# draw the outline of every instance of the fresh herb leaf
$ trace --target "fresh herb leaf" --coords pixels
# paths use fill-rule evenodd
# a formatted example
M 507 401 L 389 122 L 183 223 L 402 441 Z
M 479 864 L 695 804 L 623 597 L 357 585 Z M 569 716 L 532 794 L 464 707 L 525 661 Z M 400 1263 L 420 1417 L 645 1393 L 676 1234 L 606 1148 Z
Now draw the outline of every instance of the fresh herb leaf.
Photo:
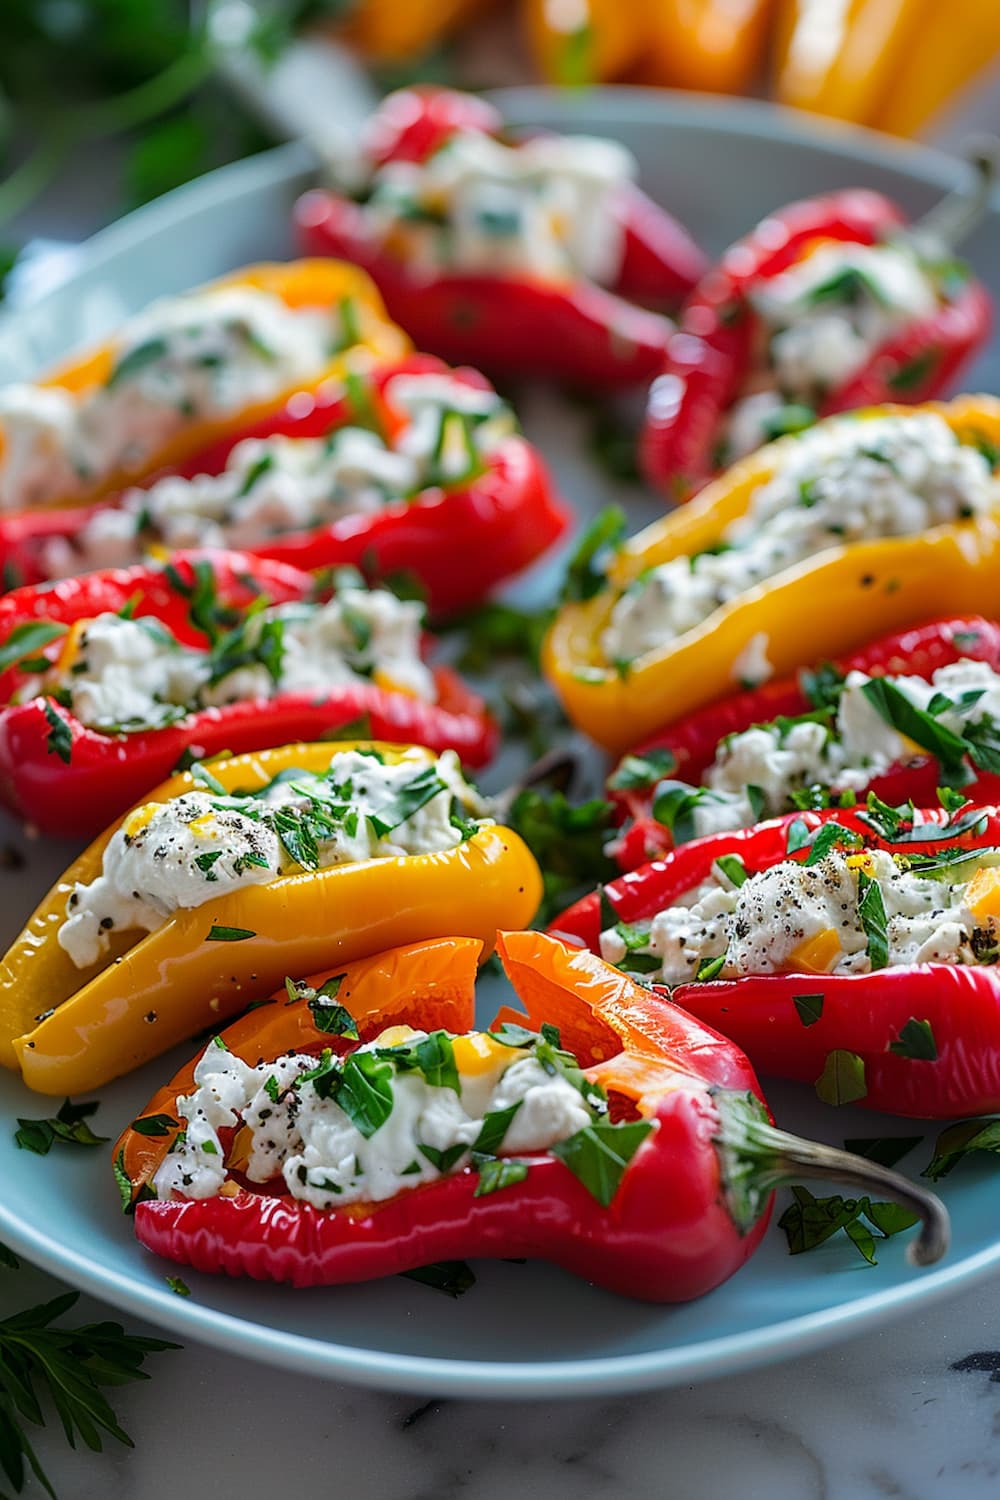
M 190 1289 L 185 1281 L 178 1276 L 173 1276 L 167 1275 L 165 1279 L 167 1286 L 174 1294 L 183 1297 L 190 1297 L 191 1293 Z
M 582 602 L 594 597 L 607 583 L 607 576 L 601 563 L 608 552 L 619 550 L 627 531 L 627 520 L 624 510 L 615 504 L 606 508 L 589 524 L 581 536 L 569 562 L 560 602 Z
M 860 897 L 857 906 L 858 917 L 867 940 L 867 950 L 872 970 L 887 968 L 889 955 L 887 918 L 881 888 L 878 882 L 860 869 L 858 875 Z
M 17 1147 L 46 1156 L 55 1143 L 92 1147 L 106 1142 L 109 1138 L 96 1135 L 85 1121 L 96 1112 L 100 1104 L 96 1101 L 75 1105 L 67 1098 L 54 1117 L 37 1119 L 18 1119 L 18 1128 L 14 1136 Z
M 1000 1156 L 1000 1117 L 971 1119 L 948 1126 L 937 1139 L 932 1159 L 921 1175 L 935 1181 L 945 1177 L 966 1157 L 977 1152 L 985 1152 Z
M 898 1038 L 889 1044 L 889 1051 L 895 1055 L 914 1060 L 935 1061 L 939 1054 L 930 1021 L 910 1018 L 902 1028 Z
M 817 1096 L 825 1103 L 835 1107 L 864 1098 L 867 1094 L 864 1060 L 857 1054 L 843 1049 L 835 1049 L 827 1055 L 822 1072 L 815 1085 Z
M 24 623 L 16 627 L 8 634 L 0 648 L 0 673 L 42 651 L 51 642 L 66 634 L 68 627 L 64 624 L 53 621 L 38 620 Z M 46 659 L 43 671 L 51 664 Z
M 827 709 L 835 712 L 839 707 L 845 680 L 845 675 L 831 663 L 824 663 L 814 671 L 805 671 L 800 674 L 800 682 L 803 692 L 814 709 Z
M 54 754 L 65 764 L 70 764 L 72 757 L 73 735 L 69 724 L 56 709 L 52 702 L 47 697 L 44 701 L 44 714 L 50 728 L 46 736 L 47 754 Z
M 453 624 L 463 632 L 464 642 L 457 664 L 461 671 L 484 674 L 492 669 L 498 658 L 512 658 L 523 660 L 534 669 L 538 669 L 543 639 L 555 613 L 550 607 L 533 612 L 502 603 L 487 603 L 471 613 L 462 616 Z
M 639 1147 L 654 1128 L 651 1122 L 643 1120 L 616 1124 L 596 1121 L 550 1148 L 552 1154 L 559 1158 L 595 1199 L 605 1207 L 610 1205 L 626 1169 Z
M 426 1144 L 418 1142 L 418 1149 L 438 1172 L 446 1174 L 458 1162 L 468 1149 L 464 1143 L 458 1142 L 447 1148 L 443 1149 L 436 1148 Z
M 141 1135 L 149 1137 L 163 1137 L 179 1127 L 179 1121 L 169 1114 L 160 1113 L 141 1117 L 132 1121 L 130 1128 Z
M 484 1156 L 475 1162 L 478 1173 L 478 1181 L 474 1193 L 474 1197 L 483 1197 L 525 1180 L 529 1170 L 530 1163 L 511 1159 Z
M 891 842 L 898 841 L 901 834 L 905 834 L 912 828 L 915 810 L 912 800 L 894 807 L 884 802 L 873 792 L 869 792 L 866 801 L 867 814 L 859 814 L 860 819 L 869 826 L 882 838 Z M 959 804 L 964 800 L 959 795 Z
M 539 1039 L 539 1034 L 531 1031 L 516 1023 L 507 1021 L 486 1034 L 503 1046 L 517 1049 L 534 1047 Z
M 754 822 L 759 823 L 763 818 L 766 811 L 767 803 L 766 793 L 760 786 L 748 783 L 745 788 L 746 794 L 751 807 Z
M 726 957 L 725 954 L 712 958 L 706 958 L 699 963 L 695 977 L 696 981 L 703 982 L 714 980 L 721 972 L 725 965 Z
M 457 1298 L 469 1291 L 476 1281 L 475 1274 L 464 1261 L 448 1261 L 435 1263 L 400 1273 L 401 1276 L 428 1286 L 453 1298 Z
M 694 787 L 684 782 L 667 779 L 658 784 L 652 807 L 654 818 L 671 832 L 675 845 L 689 842 L 698 835 L 694 815 L 697 808 L 704 802 L 721 802 L 724 798 L 709 788 L 700 786 Z
M 824 823 L 813 838 L 809 847 L 809 853 L 805 862 L 808 867 L 822 862 L 835 848 L 844 847 L 857 850 L 863 846 L 863 841 L 859 834 L 832 820 Z
M 164 358 L 168 351 L 167 341 L 162 337 L 154 337 L 136 345 L 117 361 L 106 381 L 106 389 L 110 390 L 123 381 L 130 379 L 149 365 Z
M 559 791 L 547 793 L 529 787 L 519 793 L 511 805 L 506 821 L 524 840 L 542 870 L 545 897 L 535 921 L 544 924 L 578 894 L 615 877 L 616 867 L 604 849 L 612 830 L 613 808 L 601 798 L 574 805 Z
M 793 996 L 793 1002 L 800 1020 L 804 1027 L 809 1027 L 817 1023 L 822 1016 L 825 996 L 822 992 L 818 992 Z
M 884 1166 L 892 1167 L 921 1142 L 922 1137 L 882 1137 L 877 1138 L 856 1138 L 845 1140 L 844 1149 L 854 1154 L 862 1156 Z
M 472 1152 L 484 1156 L 495 1155 L 500 1148 L 511 1123 L 523 1103 L 522 1099 L 503 1109 L 489 1112 L 484 1115 L 480 1131 L 471 1148 Z
M 317 1031 L 352 1039 L 359 1039 L 358 1024 L 347 1008 L 335 1000 L 346 974 L 331 976 L 316 992 L 311 990 L 306 1000 Z M 305 998 L 300 985 L 296 992 L 296 998 Z
M 817 419 L 817 412 L 810 406 L 800 403 L 789 403 L 766 413 L 761 420 L 760 427 L 763 442 L 773 441 L 783 436 L 799 433 L 813 426 Z
M 924 385 L 939 365 L 942 351 L 935 347 L 930 347 L 910 360 L 898 366 L 894 373 L 889 376 L 887 382 L 890 389 L 898 393 L 912 393 Z
M 653 748 L 641 754 L 634 753 L 627 755 L 622 759 L 608 781 L 608 788 L 615 791 L 634 790 L 644 790 L 652 787 L 671 774 L 676 768 L 676 758 L 667 748 Z
M 417 1065 L 429 1086 L 450 1089 L 458 1095 L 462 1091 L 451 1038 L 445 1030 L 436 1030 L 416 1044 L 414 1049 Z
M 427 765 L 394 791 L 394 805 L 377 813 L 369 811 L 367 815 L 368 820 L 377 837 L 383 837 L 405 822 L 441 792 L 446 790 L 446 785 L 437 774 L 434 765 Z
M 339 1073 L 339 1085 L 336 1089 L 336 1102 L 364 1137 L 368 1140 L 387 1121 L 393 1109 L 392 1065 L 371 1053 L 356 1052 L 347 1056 Z
M 242 928 L 225 926 L 213 924 L 207 935 L 206 941 L 233 942 L 238 942 L 254 938 L 258 935 L 252 930 Z
M 949 785 L 960 785 L 968 780 L 968 774 L 962 761 L 969 747 L 966 740 L 943 725 L 930 713 L 917 707 L 897 685 L 887 677 L 872 679 L 863 685 L 861 691 L 883 720 L 920 747 L 936 757 L 940 763 L 944 782 Z
M 737 854 L 725 854 L 718 857 L 714 862 L 715 868 L 723 874 L 735 888 L 741 887 L 749 877 L 749 873 L 743 859 Z
M 840 1231 L 844 1231 L 855 1248 L 869 1264 L 876 1264 L 876 1239 L 863 1220 L 875 1228 L 880 1239 L 885 1239 L 918 1223 L 918 1216 L 894 1204 L 871 1201 L 868 1197 L 845 1199 L 839 1195 L 817 1199 L 806 1187 L 794 1186 L 791 1191 L 794 1200 L 778 1221 L 778 1225 L 786 1233 L 790 1254 L 800 1254 L 815 1249 Z

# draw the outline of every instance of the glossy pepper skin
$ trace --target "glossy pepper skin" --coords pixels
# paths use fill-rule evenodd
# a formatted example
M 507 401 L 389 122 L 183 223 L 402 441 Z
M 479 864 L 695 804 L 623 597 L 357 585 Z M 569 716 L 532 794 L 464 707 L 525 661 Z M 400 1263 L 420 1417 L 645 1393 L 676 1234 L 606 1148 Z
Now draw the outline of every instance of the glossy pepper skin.
M 424 588 L 432 614 L 446 614 L 477 605 L 499 583 L 529 565 L 565 531 L 569 517 L 536 448 L 514 433 L 489 454 L 480 473 L 454 487 L 428 487 L 415 496 L 390 500 L 375 514 L 346 515 L 328 525 L 301 532 L 280 533 L 250 550 L 253 555 L 308 570 L 355 565 L 373 579 L 406 572 Z M 377 419 L 391 443 L 405 431 L 405 420 L 386 391 L 396 375 L 449 374 L 463 384 L 489 390 L 489 383 L 473 369 L 450 370 L 437 358 L 420 354 L 376 367 L 353 381 L 349 389 L 332 380 L 314 392 L 297 392 L 281 410 L 223 437 L 169 470 L 185 478 L 221 472 L 233 448 L 244 439 L 283 436 L 306 439 L 320 437 L 353 422 Z M 42 582 L 47 576 L 42 559 L 45 543 L 58 536 L 72 542 L 100 506 L 56 512 L 31 512 L 0 519 L 0 567 L 21 583 Z M 144 488 L 163 475 L 162 470 L 144 480 Z
M 287 690 L 267 699 L 247 699 L 194 712 L 167 726 L 119 734 L 86 727 L 70 711 L 42 695 L 21 703 L 10 701 L 29 675 L 17 663 L 0 674 L 0 798 L 9 809 L 41 832 L 63 837 L 94 835 L 169 775 L 186 752 L 197 749 L 197 758 L 243 753 L 301 740 L 317 740 L 360 723 L 377 740 L 455 750 L 468 766 L 483 766 L 496 749 L 498 731 L 483 702 L 450 668 L 435 668 L 436 699 L 432 704 L 376 680 L 333 686 L 325 693 Z M 288 566 L 241 553 L 176 553 L 171 570 L 155 565 L 90 573 L 45 589 L 27 586 L 0 599 L 0 653 L 14 632 L 37 620 L 66 626 L 130 606 L 136 616 L 160 619 L 184 644 L 208 650 L 210 638 L 190 620 L 191 596 L 199 576 L 211 578 L 225 628 L 232 628 L 261 597 L 275 604 L 316 598 L 313 577 Z M 66 725 L 69 738 L 61 752 L 54 749 L 52 714 Z M 56 662 L 67 637 L 61 635 L 44 652 Z
M 614 388 L 650 378 L 660 366 L 672 326 L 663 316 L 634 304 L 639 300 L 674 305 L 693 287 L 706 265 L 700 251 L 680 225 L 631 184 L 623 184 L 619 209 L 625 233 L 623 262 L 615 285 L 607 289 L 584 279 L 557 280 L 517 274 L 482 274 L 448 270 L 418 271 L 393 254 L 383 242 L 366 207 L 334 192 L 314 189 L 300 200 L 294 213 L 299 242 L 311 254 L 344 257 L 365 269 L 379 287 L 391 313 L 419 344 L 452 361 L 468 360 L 494 374 L 548 376 L 585 387 Z M 374 141 L 373 165 L 392 160 L 422 161 L 457 131 L 501 135 L 503 119 L 481 101 L 432 87 L 391 95 L 369 123 L 361 142 Z
M 891 967 L 853 976 L 800 971 L 679 984 L 669 991 L 673 1002 L 732 1038 L 763 1074 L 816 1083 L 832 1051 L 844 1050 L 862 1059 L 865 1094 L 853 1101 L 876 1110 L 917 1118 L 944 1118 L 995 1112 L 1000 1106 L 1000 974 L 995 966 L 927 964 Z M 1000 810 L 991 806 L 973 831 L 949 835 L 941 808 L 918 811 L 916 822 L 922 825 L 942 825 L 937 836 L 923 836 L 917 841 L 888 842 L 877 834 L 858 809 L 793 813 L 749 829 L 713 835 L 690 842 L 604 887 L 603 896 L 618 920 L 632 923 L 650 918 L 707 879 L 718 856 L 738 853 L 751 876 L 788 858 L 805 859 L 809 849 L 787 854 L 789 830 L 798 819 L 812 832 L 831 820 L 863 838 L 867 847 L 903 854 L 1000 847 Z M 552 922 L 552 932 L 598 951 L 600 931 L 613 919 L 601 916 L 601 894 L 592 892 Z M 929 1023 L 935 1057 L 908 1057 L 900 1036 L 910 1020 Z M 795 1003 L 796 997 L 808 1003 L 805 1020 Z M 899 1042 L 904 1052 L 890 1050 Z
M 558 1026 L 563 1047 L 576 1054 L 588 1077 L 604 1086 L 620 1116 L 649 1120 L 653 1127 L 633 1155 L 608 1206 L 603 1208 L 556 1155 L 548 1152 L 522 1154 L 531 1164 L 525 1180 L 477 1198 L 478 1175 L 469 1168 L 401 1193 L 383 1203 L 326 1211 L 240 1183 L 233 1197 L 165 1201 L 143 1196 L 175 1133 L 153 1141 L 129 1128 L 115 1147 L 120 1176 L 131 1184 L 136 1236 L 148 1249 L 201 1270 L 309 1285 L 331 1285 L 372 1279 L 458 1256 L 546 1259 L 613 1292 L 656 1302 L 681 1302 L 703 1294 L 732 1275 L 752 1255 L 768 1224 L 772 1184 L 782 1178 L 780 1154 L 791 1139 L 773 1130 L 752 1068 L 734 1045 L 595 959 L 536 932 L 508 932 L 497 941 L 502 962 L 528 1015 L 505 1008 L 496 1019 Z M 455 991 L 466 1001 L 466 1026 L 471 1023 L 474 956 L 457 944 L 450 958 L 436 949 L 396 951 L 348 973 L 337 994 L 357 1018 L 362 1039 L 396 1019 L 428 1029 L 453 1025 Z M 315 1031 L 298 1006 L 252 1014 L 226 1033 L 227 1045 L 250 1061 L 299 1047 L 317 1051 L 329 1038 Z M 153 1099 L 145 1113 L 174 1113 L 178 1096 L 190 1089 L 193 1064 Z M 732 1161 L 751 1161 L 749 1186 L 742 1194 L 731 1179 Z M 371 986 L 372 969 L 389 974 L 391 983 Z M 420 988 L 425 973 L 439 988 Z
M 347 962 L 392 946 L 457 932 L 491 944 L 498 926 L 529 921 L 541 900 L 541 878 L 536 863 L 518 835 L 503 826 L 487 823 L 457 847 L 443 852 L 378 859 L 285 875 L 267 884 L 249 886 L 192 909 L 175 911 L 153 934 L 117 933 L 109 954 L 88 969 L 78 969 L 56 941 L 75 883 L 89 883 L 100 873 L 105 848 L 117 825 L 104 832 L 71 866 L 44 899 L 0 964 L 0 1065 L 20 1068 L 26 1084 L 42 1093 L 76 1093 L 94 1089 L 268 993 L 289 974 Z M 227 792 L 262 788 L 284 770 L 323 771 L 336 751 L 358 747 L 356 741 L 339 744 L 296 744 L 213 762 L 211 773 Z M 196 776 L 184 771 L 164 783 L 146 800 L 162 802 L 199 788 Z M 389 764 L 399 757 L 402 747 L 374 744 Z M 249 934 L 238 940 L 211 939 L 212 929 Z
M 650 388 L 640 446 L 641 465 L 650 482 L 672 500 L 688 499 L 718 471 L 717 451 L 728 413 L 742 389 L 755 360 L 758 320 L 748 300 L 750 293 L 799 261 L 818 240 L 871 245 L 906 231 L 901 210 L 887 198 L 868 190 L 851 189 L 816 198 L 801 200 L 767 216 L 748 235 L 731 246 L 691 293 L 669 342 L 665 361 Z M 942 394 L 956 379 L 963 366 L 990 335 L 993 308 L 986 288 L 971 275 L 926 318 L 912 320 L 874 350 L 863 368 L 827 393 L 817 412 L 819 417 L 882 403 L 922 404 Z
M 689 556 L 716 545 L 728 527 L 745 513 L 755 492 L 774 475 L 796 442 L 794 436 L 765 446 L 718 478 L 691 503 L 656 522 L 626 542 L 609 567 L 609 586 L 587 601 L 563 605 L 545 641 L 542 667 L 574 723 L 607 749 L 618 755 L 658 730 L 731 693 L 738 683 L 734 667 L 752 637 L 764 635 L 769 662 L 779 679 L 808 663 L 844 656 L 867 641 L 929 615 L 994 610 L 1000 583 L 1000 515 L 939 526 L 918 535 L 858 542 L 826 548 L 721 606 L 703 621 L 660 648 L 638 657 L 623 674 L 605 662 L 599 641 L 618 596 L 646 570 L 680 556 Z M 1000 440 L 1000 400 L 970 395 L 945 404 L 928 403 L 964 441 L 996 447 Z M 860 414 L 861 418 L 907 413 L 906 407 L 882 407 Z
M 305 259 L 283 264 L 262 264 L 246 267 L 201 288 L 244 287 L 269 292 L 293 309 L 314 308 L 335 310 L 344 303 L 350 303 L 362 338 L 331 357 L 329 364 L 302 388 L 321 393 L 331 380 L 339 380 L 349 371 L 365 371 L 373 362 L 400 359 L 409 351 L 407 336 L 387 318 L 383 303 L 370 279 L 355 266 L 319 259 Z M 156 471 L 170 471 L 201 450 L 281 410 L 293 393 L 291 388 L 274 399 L 216 419 L 189 421 L 140 466 L 112 474 L 61 503 L 74 507 L 86 505 L 131 484 L 141 482 Z M 81 397 L 107 380 L 113 368 L 114 349 L 106 343 L 70 359 L 36 382 L 41 386 L 61 388 Z M 0 456 L 4 437 L 0 427 Z M 0 531 L 0 558 L 4 554 Z
M 675 761 L 669 777 L 701 785 L 723 739 L 781 716 L 796 717 L 815 707 L 805 691 L 804 673 L 781 680 L 774 680 L 719 701 L 696 712 L 635 748 L 638 756 L 666 749 Z M 963 658 L 984 662 L 1000 672 L 1000 622 L 976 616 L 934 621 L 885 636 L 832 665 L 843 677 L 854 670 L 871 676 L 904 675 L 930 679 L 936 670 Z M 616 857 L 622 871 L 632 870 L 672 848 L 671 833 L 652 814 L 654 786 L 608 791 L 628 823 L 617 841 Z M 862 803 L 869 790 L 893 807 L 911 801 L 916 806 L 932 806 L 942 777 L 936 757 L 918 751 L 874 777 L 857 798 Z M 1000 802 L 1000 775 L 972 766 L 970 782 L 961 789 L 968 800 L 978 806 Z

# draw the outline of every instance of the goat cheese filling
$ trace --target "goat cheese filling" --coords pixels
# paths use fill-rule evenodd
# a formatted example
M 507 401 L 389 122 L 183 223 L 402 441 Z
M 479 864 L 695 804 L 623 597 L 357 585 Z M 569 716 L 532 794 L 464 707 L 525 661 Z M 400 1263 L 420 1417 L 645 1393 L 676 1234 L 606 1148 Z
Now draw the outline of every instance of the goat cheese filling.
M 871 245 L 827 240 L 780 274 L 751 287 L 747 300 L 759 323 L 761 343 L 750 387 L 730 410 L 720 461 L 729 463 L 769 441 L 814 419 L 827 393 L 843 385 L 866 366 L 877 349 L 909 323 L 932 316 L 940 304 L 941 293 L 934 267 L 923 262 L 915 249 L 903 242 Z
M 250 551 L 281 535 L 329 526 L 344 517 L 372 515 L 394 500 L 407 499 L 429 487 L 459 484 L 477 473 L 500 442 L 516 429 L 512 412 L 492 390 L 476 388 L 445 375 L 427 374 L 398 375 L 385 386 L 385 400 L 405 419 L 401 431 L 391 439 L 375 429 L 347 424 L 320 438 L 271 437 L 246 439 L 234 446 L 221 473 L 185 477 L 166 476 L 147 489 L 131 489 L 117 507 L 97 509 L 75 536 L 49 538 L 42 551 L 42 566 L 47 578 L 72 576 L 83 570 L 129 565 L 141 559 L 153 543 L 173 549 L 204 545 Z
M 388 249 L 419 271 L 452 269 L 474 273 L 527 275 L 551 279 L 578 275 L 605 285 L 615 282 L 624 256 L 624 227 L 616 206 L 623 187 L 638 174 L 632 153 L 613 141 L 584 136 L 539 136 L 512 147 L 484 134 L 459 131 L 423 162 L 389 161 L 371 174 L 366 206 Z
M 57 931 L 58 941 L 77 967 L 87 968 L 108 952 L 112 931 L 154 932 L 178 909 L 192 909 L 251 885 L 271 882 L 286 874 L 397 856 L 432 853 L 454 848 L 475 833 L 483 806 L 474 788 L 463 778 L 457 756 L 450 750 L 430 762 L 420 751 L 406 751 L 389 763 L 376 750 L 334 751 L 326 773 L 286 771 L 257 792 L 239 795 L 194 790 L 165 803 L 150 802 L 128 814 L 105 848 L 100 874 L 88 884 L 78 883 L 68 897 L 66 919 Z
M 601 933 L 601 953 L 608 961 L 657 976 L 669 986 L 696 980 L 789 972 L 863 974 L 879 968 L 919 964 L 991 964 L 997 962 L 1000 913 L 993 863 L 1000 860 L 1000 851 L 949 851 L 942 855 L 901 857 L 879 850 L 855 852 L 835 849 L 812 863 L 786 860 L 749 876 L 737 855 L 715 864 L 710 878 L 677 903 L 641 923 L 616 925 Z
M 945 781 L 964 781 L 968 766 L 1000 770 L 1000 676 L 985 662 L 962 658 L 935 671 L 929 679 L 912 676 L 871 677 L 855 670 L 833 688 L 828 683 L 822 692 L 829 702 L 804 715 L 755 725 L 721 740 L 698 788 L 667 779 L 658 784 L 652 798 L 677 841 L 752 825 L 761 819 L 800 809 L 842 805 L 892 766 L 922 752 L 938 756 Z
M 338 311 L 290 308 L 275 295 L 255 288 L 230 286 L 157 301 L 123 327 L 114 343 L 112 368 L 104 381 L 80 396 L 60 387 L 13 384 L 0 388 L 0 428 L 4 444 L 0 460 L 0 510 L 21 510 L 75 497 L 103 479 L 147 463 L 178 430 L 197 422 L 216 419 L 275 398 L 298 382 L 316 377 L 352 336 Z
M 436 696 L 433 674 L 420 657 L 423 604 L 399 600 L 386 590 L 345 586 L 327 604 L 289 603 L 249 612 L 235 628 L 220 635 L 209 650 L 187 647 L 155 617 L 128 618 L 108 611 L 76 625 L 65 640 L 58 662 L 50 671 L 28 680 L 17 696 L 24 701 L 42 693 L 68 708 L 84 726 L 108 732 L 132 732 L 165 726 L 205 708 L 299 692 L 325 696 L 337 688 L 367 680 L 432 702 Z
M 526 1178 L 531 1162 L 516 1160 L 516 1153 L 538 1153 L 581 1132 L 606 1116 L 605 1094 L 581 1074 L 573 1058 L 548 1038 L 519 1031 L 517 1043 L 498 1040 L 505 1032 L 458 1034 L 414 1030 L 405 1025 L 392 1027 L 341 1057 L 330 1048 L 319 1057 L 295 1052 L 252 1067 L 227 1050 L 220 1037 L 208 1045 L 194 1072 L 195 1091 L 177 1101 L 182 1129 L 152 1181 L 157 1197 L 204 1198 L 220 1194 L 236 1170 L 250 1183 L 267 1184 L 323 1211 L 357 1202 L 382 1202 L 405 1190 L 473 1166 L 479 1174 L 479 1197 Z M 309 1003 L 333 1008 L 321 990 Z M 349 1015 L 340 1007 L 341 1020 L 356 1037 Z M 290 993 L 304 991 L 289 981 Z
M 852 416 L 830 419 L 796 439 L 780 458 L 780 470 L 754 492 L 746 513 L 724 530 L 713 549 L 677 558 L 649 570 L 618 598 L 601 640 L 608 664 L 623 666 L 705 622 L 720 606 L 828 548 L 875 539 L 919 535 L 929 528 L 986 515 L 997 503 L 998 487 L 988 458 L 975 447 L 963 444 L 941 417 L 925 411 L 863 420 Z

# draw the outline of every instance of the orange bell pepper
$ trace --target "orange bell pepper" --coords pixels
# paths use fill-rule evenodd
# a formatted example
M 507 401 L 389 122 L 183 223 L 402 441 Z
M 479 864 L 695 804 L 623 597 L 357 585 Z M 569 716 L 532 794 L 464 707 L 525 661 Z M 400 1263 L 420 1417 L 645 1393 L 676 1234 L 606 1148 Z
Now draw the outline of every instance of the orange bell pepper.
M 859 123 L 872 122 L 884 98 L 904 92 L 902 76 L 910 49 L 921 35 L 925 17 L 932 9 L 944 10 L 953 24 L 950 7 L 930 4 L 928 0 L 784 0 L 777 24 L 775 76 L 775 95 L 781 103 Z
M 349 10 L 348 18 L 330 28 L 337 38 L 357 47 L 368 58 L 379 63 L 406 63 L 426 52 L 488 7 L 489 0 L 361 0 Z
M 535 65 L 546 80 L 561 85 L 579 85 L 619 79 L 638 63 L 647 40 L 648 22 L 645 10 L 636 0 L 583 0 L 578 4 L 560 4 L 558 0 L 523 0 L 522 11 L 523 28 Z
M 313 308 L 335 310 L 346 303 L 351 303 L 361 340 L 336 354 L 303 388 L 313 391 L 352 370 L 365 371 L 375 363 L 404 356 L 410 348 L 408 337 L 389 320 L 375 286 L 364 272 L 352 265 L 325 259 L 304 259 L 287 264 L 265 263 L 241 269 L 206 285 L 203 291 L 232 286 L 249 287 L 274 294 L 292 309 Z M 172 468 L 201 449 L 282 409 L 298 386 L 277 392 L 272 399 L 213 419 L 186 422 L 173 436 L 139 465 L 109 473 L 47 508 L 86 505 L 162 469 Z M 61 388 L 81 397 L 107 381 L 114 367 L 115 351 L 113 340 L 73 357 L 36 382 L 43 388 Z M 0 458 L 3 452 L 3 429 L 0 421 Z
M 691 90 L 722 93 L 742 93 L 750 87 L 762 64 L 773 0 L 660 0 L 646 10 L 649 48 L 641 67 L 642 81 Z
M 779 679 L 810 663 L 845 654 L 871 639 L 920 619 L 966 610 L 993 612 L 1000 589 L 1000 513 L 936 527 L 923 534 L 830 546 L 733 598 L 691 629 L 640 657 L 621 672 L 604 658 L 599 642 L 619 596 L 645 571 L 676 558 L 710 550 L 746 511 L 755 492 L 773 476 L 798 440 L 793 436 L 765 446 L 709 484 L 685 507 L 652 524 L 625 544 L 608 569 L 608 585 L 586 601 L 562 606 L 545 641 L 542 666 L 572 721 L 605 748 L 620 754 L 656 730 L 735 690 L 738 658 L 755 636 L 766 636 L 768 661 Z M 938 412 L 963 440 L 1000 446 L 1000 398 L 968 396 L 915 409 Z M 914 408 L 883 406 L 854 414 L 858 420 L 913 412 Z
M 498 928 L 530 922 L 541 899 L 541 876 L 532 854 L 513 831 L 489 822 L 456 848 L 436 853 L 384 858 L 283 875 L 265 884 L 248 885 L 192 909 L 178 909 L 152 934 L 116 933 L 109 955 L 87 969 L 78 969 L 56 939 L 73 887 L 97 877 L 116 823 L 73 863 L 35 912 L 0 964 L 0 1065 L 20 1068 L 26 1084 L 44 1094 L 71 1094 L 94 1089 L 271 992 L 287 976 L 349 962 L 384 949 L 447 934 L 478 938 L 491 948 Z M 286 768 L 323 772 L 337 751 L 359 747 L 357 743 L 291 745 L 211 763 L 212 774 L 227 793 L 260 789 Z M 184 771 L 162 784 L 143 805 L 167 801 L 200 787 L 192 773 Z M 404 748 L 375 743 L 387 764 L 399 761 Z
M 996 62 L 1000 49 L 1000 6 L 977 0 L 951 0 L 922 8 L 919 27 L 912 33 L 898 74 L 881 99 L 869 122 L 877 128 L 898 135 L 915 135 L 966 86 Z

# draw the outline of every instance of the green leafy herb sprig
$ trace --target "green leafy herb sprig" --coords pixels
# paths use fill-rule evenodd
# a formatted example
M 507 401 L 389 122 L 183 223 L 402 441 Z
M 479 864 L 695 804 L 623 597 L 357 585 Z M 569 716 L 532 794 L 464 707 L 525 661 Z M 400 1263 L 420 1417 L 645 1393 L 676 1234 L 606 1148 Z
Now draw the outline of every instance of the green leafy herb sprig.
M 46 1427 L 45 1404 L 54 1405 L 69 1445 L 75 1449 L 78 1437 L 91 1451 L 100 1452 L 108 1435 L 128 1447 L 135 1446 L 103 1392 L 103 1388 L 151 1378 L 143 1368 L 147 1355 L 180 1348 L 174 1342 L 128 1334 L 120 1323 L 109 1321 L 66 1327 L 58 1321 L 75 1306 L 80 1294 L 70 1291 L 0 1321 L 0 1469 L 14 1494 L 21 1494 L 30 1474 L 54 1500 L 56 1493 L 36 1454 L 26 1426 Z M 19 1259 L 5 1246 L 0 1246 L 0 1265 L 18 1271 Z

